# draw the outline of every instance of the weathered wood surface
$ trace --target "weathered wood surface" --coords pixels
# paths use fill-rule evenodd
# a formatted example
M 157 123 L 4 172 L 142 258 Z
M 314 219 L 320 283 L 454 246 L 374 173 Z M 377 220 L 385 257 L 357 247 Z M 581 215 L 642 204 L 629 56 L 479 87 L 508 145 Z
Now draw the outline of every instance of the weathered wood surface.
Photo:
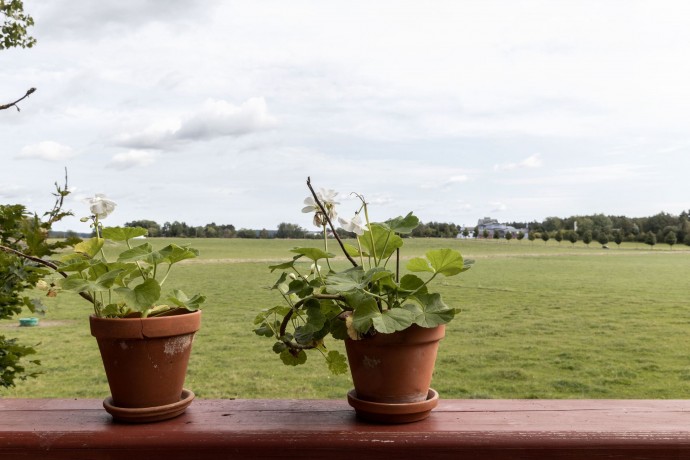
M 98 400 L 60 400 L 0 399 L 0 459 L 107 459 L 188 460 L 249 458 L 254 459 L 283 458 L 310 459 L 464 459 L 690 459 L 690 400 L 441 400 L 428 420 L 411 424 L 386 426 L 358 421 L 345 400 L 195 400 L 184 415 L 172 420 L 152 424 L 132 425 L 113 423 Z

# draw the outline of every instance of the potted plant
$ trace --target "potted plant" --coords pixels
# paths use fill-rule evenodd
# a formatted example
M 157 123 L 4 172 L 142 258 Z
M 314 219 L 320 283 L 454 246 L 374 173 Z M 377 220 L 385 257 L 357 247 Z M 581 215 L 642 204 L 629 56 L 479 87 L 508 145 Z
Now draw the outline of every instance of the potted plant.
M 62 291 L 76 292 L 94 308 L 90 320 L 91 333 L 97 341 L 112 395 L 104 400 L 104 408 L 117 420 L 132 422 L 147 422 L 168 419 L 181 414 L 193 400 L 194 393 L 183 388 L 184 380 L 194 335 L 200 326 L 200 305 L 206 298 L 201 295 L 187 296 L 179 289 L 164 297 L 162 288 L 174 264 L 198 256 L 198 250 L 171 244 L 157 251 L 143 238 L 147 233 L 147 229 L 132 227 L 102 227 L 102 221 L 115 209 L 115 203 L 100 194 L 89 200 L 91 215 L 81 221 L 91 221 L 94 237 L 75 243 L 73 252 L 64 254 L 56 261 L 41 259 L 9 249 L 15 254 L 52 269 L 60 277 L 54 282 L 39 281 L 37 288 L 46 290 L 51 297 Z M 118 253 L 108 258 L 106 253 Z
M 273 350 L 287 366 L 306 363 L 308 350 L 315 350 L 323 356 L 330 370 L 336 374 L 347 372 L 346 357 L 336 350 L 328 350 L 324 341 L 327 336 L 345 341 L 347 357 L 355 388 L 348 393 L 348 400 L 359 416 L 370 420 L 389 422 L 408 422 L 426 418 L 437 402 L 438 395 L 430 386 L 438 343 L 444 335 L 445 325 L 453 319 L 457 310 L 443 303 L 440 294 L 430 292 L 428 286 L 438 275 L 453 276 L 469 269 L 472 262 L 465 260 L 457 250 L 441 249 L 428 251 L 425 258 L 414 257 L 406 263 L 407 274 L 400 276 L 400 251 L 404 243 L 402 236 L 409 235 L 420 222 L 412 213 L 382 222 L 370 222 L 368 204 L 362 195 L 355 194 L 360 206 L 352 220 L 337 218 L 343 230 L 354 234 L 356 246 L 343 241 L 333 223 L 336 218 L 336 193 L 331 190 L 314 190 L 308 178 L 307 185 L 311 193 L 302 212 L 314 212 L 314 225 L 322 228 L 324 248 L 302 247 L 292 249 L 292 260 L 269 267 L 271 271 L 281 270 L 281 274 L 273 288 L 281 294 L 286 304 L 261 311 L 255 320 L 255 334 L 275 339 Z M 348 267 L 342 270 L 328 246 L 331 234 L 348 262 Z M 415 273 L 423 273 L 429 276 L 421 277 Z

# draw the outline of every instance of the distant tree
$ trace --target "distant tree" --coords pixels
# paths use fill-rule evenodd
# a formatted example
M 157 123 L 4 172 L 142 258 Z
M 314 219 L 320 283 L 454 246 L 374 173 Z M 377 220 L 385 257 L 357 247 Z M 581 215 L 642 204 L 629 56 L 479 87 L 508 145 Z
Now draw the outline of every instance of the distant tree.
M 524 239 L 525 235 L 523 231 L 519 231 L 517 234 L 517 239 L 518 241 L 522 241 Z
M 572 230 L 568 232 L 568 239 L 573 245 L 573 247 L 578 240 L 578 233 L 573 230 Z
M 477 226 L 475 226 L 473 232 L 474 238 L 479 238 L 479 227 Z
M 494 229 L 492 238 L 497 240 L 500 239 L 500 232 L 499 232 L 496 230 L 495 231 Z
M 648 245 L 653 249 L 654 246 L 657 242 L 657 238 L 654 232 L 650 231 L 648 231 L 645 235 L 644 243 Z
M 549 232 L 547 231 L 543 231 L 541 235 L 541 238 L 546 244 L 550 238 Z
M 690 246 L 690 233 L 688 235 L 687 233 L 684 239 L 682 243 L 688 246 Z
M 671 231 L 666 234 L 664 241 L 664 242 L 669 245 L 671 249 L 677 242 L 677 237 L 675 231 Z
M 532 242 L 536 239 L 536 232 L 532 231 L 531 230 L 528 234 L 528 240 Z
M 513 238 L 513 234 L 510 232 L 506 232 L 505 237 L 505 238 L 508 242 Z
M 270 237 L 267 229 L 263 228 L 259 233 L 259 238 L 262 239 L 267 239 Z
M 559 244 L 563 241 L 564 235 L 563 236 L 563 231 L 559 229 L 560 230 L 556 231 L 554 238 Z
M 614 241 L 617 245 L 619 247 L 623 240 L 623 231 L 621 230 L 617 230 L 614 234 Z
M 470 233 L 468 228 L 466 226 L 463 230 L 462 234 L 465 238 L 469 237 L 469 233 Z
M 257 238 L 257 232 L 254 230 L 243 228 L 239 229 L 236 234 L 237 238 L 253 239 Z
M 149 237 L 156 237 L 160 236 L 161 232 L 161 228 L 159 224 L 154 221 L 150 220 L 137 220 L 128 222 L 123 225 L 126 227 L 139 227 L 147 229 Z
M 609 239 L 608 235 L 604 232 L 603 231 L 599 233 L 597 240 L 602 246 L 608 244 L 609 240 Z
M 276 234 L 276 238 L 305 238 L 307 231 L 296 224 L 286 223 L 284 222 L 279 224 L 277 233 Z
M 489 231 L 486 229 L 484 229 L 482 233 L 482 237 L 485 239 L 487 239 L 489 236 Z
M 591 242 L 593 238 L 592 235 L 592 231 L 588 230 L 583 233 L 582 238 L 583 243 L 585 243 L 588 247 Z
M 543 230 L 547 232 L 554 232 L 563 229 L 563 220 L 557 217 L 547 217 L 542 224 Z

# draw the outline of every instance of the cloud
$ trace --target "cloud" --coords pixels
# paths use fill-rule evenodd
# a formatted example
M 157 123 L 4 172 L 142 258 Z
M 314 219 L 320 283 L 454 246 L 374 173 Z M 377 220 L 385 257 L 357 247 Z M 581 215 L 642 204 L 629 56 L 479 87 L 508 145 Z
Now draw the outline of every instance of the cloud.
M 490 202 L 488 203 L 491 208 L 492 208 L 490 212 L 502 212 L 507 210 L 507 205 L 501 202 L 495 201 L 494 202 Z
M 261 98 L 251 98 L 239 107 L 222 100 L 207 100 L 202 109 L 183 122 L 181 127 L 175 134 L 176 139 L 183 139 L 202 140 L 225 136 L 238 136 L 274 126 L 275 120 L 268 112 L 265 100 Z
M 79 153 L 76 152 L 69 146 L 52 141 L 44 141 L 39 143 L 28 145 L 22 148 L 19 154 L 16 158 L 23 159 L 37 159 L 47 161 L 61 161 L 75 156 Z
M 242 104 L 238 106 L 223 100 L 210 99 L 206 101 L 202 107 L 195 112 L 176 120 L 172 119 L 157 122 L 138 132 L 122 134 L 115 140 L 118 145 L 139 149 L 165 149 L 180 143 L 192 141 L 204 141 L 226 136 L 237 137 L 272 128 L 276 123 L 276 119 L 269 112 L 264 98 L 257 97 L 249 99 Z
M 155 162 L 155 154 L 149 151 L 137 150 L 131 150 L 127 152 L 114 155 L 111 160 L 107 165 L 107 167 L 120 170 L 124 170 L 136 167 L 141 167 L 149 165 Z
M 517 163 L 506 163 L 498 164 L 494 166 L 494 170 L 498 171 L 507 170 L 511 170 L 529 168 L 538 168 L 542 166 L 542 161 L 539 154 L 535 154 Z

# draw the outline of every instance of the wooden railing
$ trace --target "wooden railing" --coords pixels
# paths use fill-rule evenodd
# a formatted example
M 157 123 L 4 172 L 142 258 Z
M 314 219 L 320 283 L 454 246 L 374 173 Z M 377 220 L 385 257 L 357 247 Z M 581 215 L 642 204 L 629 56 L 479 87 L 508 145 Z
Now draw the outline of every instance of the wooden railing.
M 113 423 L 99 400 L 21 399 L 0 399 L 0 459 L 78 459 L 177 460 L 232 459 L 383 459 L 390 460 L 413 459 L 690 459 L 690 401 L 665 400 L 442 400 L 427 420 L 406 425 L 379 425 L 359 421 L 344 400 L 196 400 L 181 417 L 162 422 L 138 425 Z

